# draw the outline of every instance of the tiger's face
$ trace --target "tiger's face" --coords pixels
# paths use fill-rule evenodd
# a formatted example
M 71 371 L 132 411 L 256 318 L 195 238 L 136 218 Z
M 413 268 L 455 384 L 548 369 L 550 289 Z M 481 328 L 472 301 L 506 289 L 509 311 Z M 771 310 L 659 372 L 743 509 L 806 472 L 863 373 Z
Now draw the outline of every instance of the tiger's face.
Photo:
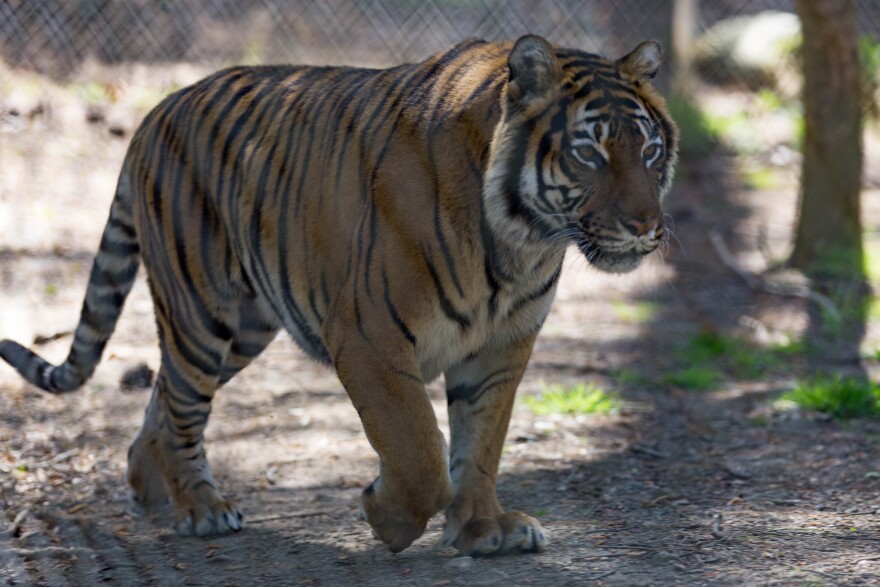
M 645 256 L 658 248 L 666 235 L 660 203 L 670 186 L 676 157 L 677 133 L 661 99 L 649 85 L 661 62 L 660 45 L 647 41 L 616 62 L 581 52 L 557 50 L 538 37 L 526 37 L 517 42 L 509 56 L 509 76 L 505 114 L 496 132 L 487 187 L 496 212 L 507 213 L 509 237 L 564 244 L 575 243 L 590 263 L 603 271 L 622 273 L 637 268 Z

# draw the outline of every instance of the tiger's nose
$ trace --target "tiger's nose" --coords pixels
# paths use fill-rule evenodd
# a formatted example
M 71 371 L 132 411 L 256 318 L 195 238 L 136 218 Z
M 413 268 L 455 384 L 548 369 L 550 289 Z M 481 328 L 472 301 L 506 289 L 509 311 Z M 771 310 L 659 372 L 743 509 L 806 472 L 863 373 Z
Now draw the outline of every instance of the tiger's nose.
M 655 216 L 644 220 L 634 218 L 620 217 L 619 221 L 630 233 L 637 237 L 645 237 L 649 240 L 655 240 L 663 235 L 664 230 L 660 216 Z

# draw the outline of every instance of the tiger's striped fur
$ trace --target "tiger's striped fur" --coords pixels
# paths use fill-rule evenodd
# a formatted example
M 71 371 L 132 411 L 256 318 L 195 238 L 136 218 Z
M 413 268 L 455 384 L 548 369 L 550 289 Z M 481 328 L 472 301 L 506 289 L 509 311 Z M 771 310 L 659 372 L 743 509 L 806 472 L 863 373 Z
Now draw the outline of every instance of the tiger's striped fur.
M 436 512 L 446 508 L 445 541 L 470 555 L 541 550 L 547 543 L 539 522 L 523 513 L 503 511 L 494 493 L 498 464 L 517 386 L 553 297 L 566 247 L 573 242 L 600 270 L 631 271 L 663 238 L 660 202 L 671 181 L 677 141 L 675 128 L 649 83 L 660 64 L 660 47 L 650 41 L 616 62 L 576 50 L 554 48 L 540 37 L 526 36 L 515 42 L 465 41 L 418 64 L 375 70 L 335 67 L 238 67 L 221 71 L 168 97 L 146 117 L 131 143 L 92 272 L 70 356 L 56 368 L 13 341 L 0 342 L 0 355 L 33 384 L 56 394 L 77 389 L 93 372 L 142 260 L 147 271 L 157 320 L 162 362 L 142 430 L 130 449 L 128 478 L 138 499 L 149 504 L 171 495 L 179 533 L 202 535 L 240 530 L 244 521 L 237 508 L 222 497 L 205 458 L 202 439 L 214 393 L 285 329 L 311 357 L 335 367 L 380 458 L 380 476 L 362 494 L 363 513 L 374 530 L 395 552 L 409 546 Z M 452 447 L 448 451 L 423 385 L 443 372 L 446 376 Z

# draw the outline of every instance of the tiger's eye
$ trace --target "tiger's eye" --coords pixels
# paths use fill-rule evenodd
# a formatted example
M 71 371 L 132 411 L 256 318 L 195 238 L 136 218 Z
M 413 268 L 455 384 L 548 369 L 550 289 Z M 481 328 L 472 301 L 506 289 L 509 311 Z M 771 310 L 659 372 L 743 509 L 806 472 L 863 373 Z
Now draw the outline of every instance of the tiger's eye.
M 589 167 L 596 168 L 602 164 L 603 160 L 596 149 L 590 145 L 582 145 L 573 149 L 574 155 L 578 162 Z

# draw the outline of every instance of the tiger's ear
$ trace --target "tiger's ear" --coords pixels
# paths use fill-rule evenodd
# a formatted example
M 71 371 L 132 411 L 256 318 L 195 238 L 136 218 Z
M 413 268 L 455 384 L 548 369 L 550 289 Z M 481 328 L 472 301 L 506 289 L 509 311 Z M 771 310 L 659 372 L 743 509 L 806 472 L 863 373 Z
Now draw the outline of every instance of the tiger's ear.
M 548 96 L 558 87 L 562 74 L 561 67 L 551 44 L 541 37 L 533 35 L 526 35 L 517 40 L 508 57 L 509 76 L 508 81 L 508 100 L 513 103 L 528 103 L 536 99 Z
M 652 80 L 656 74 L 662 62 L 662 47 L 657 41 L 645 41 L 639 45 L 631 52 L 617 61 L 621 73 L 635 82 L 648 81 Z

